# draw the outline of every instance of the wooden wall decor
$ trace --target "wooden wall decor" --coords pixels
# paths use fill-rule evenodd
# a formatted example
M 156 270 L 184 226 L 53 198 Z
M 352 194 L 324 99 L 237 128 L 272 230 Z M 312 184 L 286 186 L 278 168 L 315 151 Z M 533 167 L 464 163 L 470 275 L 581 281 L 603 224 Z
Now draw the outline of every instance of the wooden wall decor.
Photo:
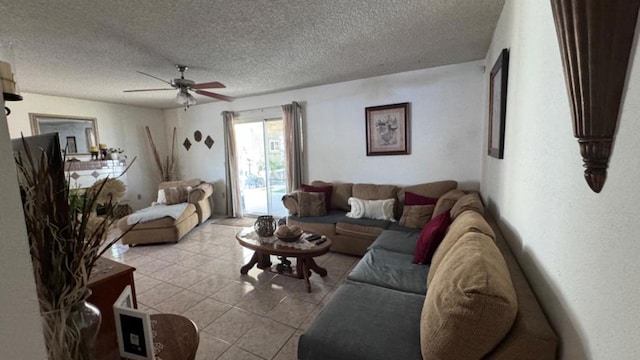
M 551 0 L 552 9 L 562 57 L 566 83 L 572 109 L 574 134 L 578 140 L 585 169 L 584 176 L 591 189 L 598 194 L 601 190 L 607 177 L 607 169 L 620 109 L 630 53 L 635 32 L 640 0 Z

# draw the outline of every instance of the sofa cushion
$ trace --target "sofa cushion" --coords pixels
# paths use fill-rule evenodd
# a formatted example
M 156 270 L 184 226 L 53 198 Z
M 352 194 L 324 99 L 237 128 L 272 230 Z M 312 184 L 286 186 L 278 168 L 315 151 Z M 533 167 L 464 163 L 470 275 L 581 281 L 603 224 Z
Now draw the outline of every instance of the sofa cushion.
M 347 235 L 353 237 L 369 239 L 374 240 L 385 230 L 389 223 L 388 221 L 367 219 L 351 219 L 347 218 L 344 220 L 336 223 L 335 232 L 341 235 Z M 355 222 L 347 221 L 347 219 L 352 220 L 360 220 L 360 222 Z
M 418 264 L 430 264 L 434 253 L 442 241 L 449 226 L 450 222 L 450 217 L 449 212 L 445 212 L 431 219 L 428 224 L 424 227 L 419 236 L 418 242 L 417 242 L 413 259 L 413 263 Z
M 289 218 L 300 222 L 311 223 L 334 224 L 348 219 L 345 212 L 340 210 L 332 210 L 327 214 L 322 216 L 310 217 L 301 217 L 293 215 L 289 216 Z
M 303 184 L 302 184 L 300 188 L 301 191 L 306 192 L 320 192 L 324 194 L 325 196 L 325 205 L 326 211 L 327 213 L 332 209 L 331 204 L 332 192 L 333 186 L 329 185 L 330 186 L 314 186 Z
M 298 347 L 298 360 L 352 360 L 356 359 L 379 360 L 399 359 L 408 360 L 422 360 L 420 350 L 419 321 L 424 296 L 397 291 L 361 283 L 346 281 L 335 293 L 330 301 L 317 316 L 313 323 L 305 333 L 300 336 Z
M 431 218 L 434 209 L 434 205 L 408 205 L 404 205 L 403 213 L 399 221 L 402 226 L 413 228 L 422 228 Z
M 395 199 L 397 198 L 398 187 L 394 185 L 361 184 L 354 184 L 352 197 L 353 197 L 365 200 Z
M 317 192 L 298 192 L 298 216 L 300 217 L 315 216 L 313 217 L 326 215 L 327 211 L 325 205 L 325 194 Z
M 396 290 L 424 295 L 426 292 L 426 281 L 429 270 L 429 266 L 415 264 L 411 262 L 414 255 L 390 251 L 378 248 L 369 250 L 356 265 L 347 277 L 349 280 L 361 282 Z
M 429 274 L 427 286 L 429 285 L 437 269 L 449 250 L 453 247 L 460 237 L 469 232 L 478 232 L 489 236 L 495 240 L 495 234 L 492 229 L 483 217 L 483 216 L 476 212 L 472 211 L 465 211 L 456 218 L 450 225 L 444 238 L 433 255 L 431 263 L 431 273 Z
M 455 189 L 448 192 L 441 196 L 436 203 L 432 217 L 440 214 L 445 211 L 449 211 L 455 204 L 458 199 L 465 195 L 463 191 Z
M 446 256 L 441 266 L 436 272 L 425 298 L 420 324 L 420 334 L 423 359 L 480 359 L 485 357 L 500 341 L 507 333 L 513 324 L 517 310 L 516 295 L 506 263 L 492 238 L 480 233 L 467 233 L 460 239 Z
M 369 249 L 382 249 L 394 252 L 396 252 L 413 256 L 416 244 L 419 236 L 419 232 L 412 232 L 393 230 L 388 229 L 383 231 L 370 246 Z
M 463 196 L 458 199 L 450 211 L 452 220 L 454 219 L 460 214 L 465 211 L 470 210 L 475 211 L 481 214 L 484 214 L 484 207 L 480 198 L 477 193 L 471 193 Z
M 349 204 L 352 210 L 346 214 L 347 217 L 354 218 L 365 218 L 382 220 L 395 221 L 394 214 L 394 209 L 395 199 L 367 200 L 351 197 L 349 200 Z
M 333 186 L 331 202 L 333 209 L 348 211 L 350 210 L 348 203 L 348 199 L 352 196 L 352 191 L 353 183 L 338 183 L 340 182 L 330 183 L 322 181 L 313 181 L 310 185 L 319 187 L 326 186 Z

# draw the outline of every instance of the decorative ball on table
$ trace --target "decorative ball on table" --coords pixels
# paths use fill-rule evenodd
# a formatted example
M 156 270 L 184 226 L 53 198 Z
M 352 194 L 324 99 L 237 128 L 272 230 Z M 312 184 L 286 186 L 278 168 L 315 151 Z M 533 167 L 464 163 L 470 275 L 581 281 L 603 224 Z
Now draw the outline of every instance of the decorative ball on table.
M 304 231 L 299 227 L 295 225 L 287 226 L 289 225 L 280 225 L 275 232 L 275 236 L 280 240 L 286 242 L 294 242 L 298 241 Z

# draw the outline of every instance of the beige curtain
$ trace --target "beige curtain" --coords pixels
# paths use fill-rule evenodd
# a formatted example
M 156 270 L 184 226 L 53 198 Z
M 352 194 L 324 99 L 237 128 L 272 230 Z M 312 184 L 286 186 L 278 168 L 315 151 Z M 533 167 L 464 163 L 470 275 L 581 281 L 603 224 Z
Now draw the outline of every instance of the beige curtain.
M 304 160 L 304 152 L 303 135 L 302 131 L 303 127 L 303 119 L 302 108 L 298 102 L 293 102 L 290 104 L 282 105 L 283 117 L 286 160 L 287 192 L 298 189 L 303 182 Z
M 225 154 L 226 170 L 226 214 L 230 217 L 243 217 L 239 184 L 236 143 L 235 139 L 234 118 L 233 112 L 225 111 L 222 114 L 224 125 Z

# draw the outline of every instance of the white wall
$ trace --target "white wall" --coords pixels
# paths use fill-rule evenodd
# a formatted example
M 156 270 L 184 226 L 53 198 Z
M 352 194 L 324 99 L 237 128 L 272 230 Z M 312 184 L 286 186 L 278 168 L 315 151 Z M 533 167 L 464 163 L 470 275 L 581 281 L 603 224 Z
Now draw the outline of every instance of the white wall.
M 175 125 L 178 129 L 179 145 L 187 138 L 195 145 L 188 152 L 180 145 L 180 165 L 183 177 L 199 177 L 216 183 L 215 212 L 224 213 L 224 143 L 222 119 L 220 113 L 224 110 L 238 111 L 276 106 L 298 100 L 304 107 L 306 124 L 305 136 L 307 156 L 306 182 L 315 179 L 398 184 L 412 184 L 453 178 L 467 188 L 478 189 L 480 176 L 481 142 L 484 83 L 481 62 L 466 63 L 302 89 L 261 96 L 239 99 L 232 103 L 219 102 L 195 106 L 185 112 L 181 109 L 165 110 L 168 134 Z M 364 107 L 398 103 L 411 102 L 411 155 L 366 157 Z M 211 150 L 193 140 L 194 130 L 201 130 L 205 139 L 208 134 L 216 141 Z
M 56 115 L 82 116 L 96 118 L 97 122 L 99 140 L 109 147 L 120 148 L 124 150 L 130 162 L 136 155 L 138 158 L 126 174 L 128 188 L 126 199 L 134 209 L 139 209 L 147 206 L 157 198 L 157 186 L 160 181 L 144 127 L 149 126 L 157 148 L 161 156 L 167 156 L 166 134 L 163 114 L 161 110 L 61 97 L 23 93 L 24 100 L 19 102 L 11 102 L 7 104 L 12 112 L 8 118 L 10 138 L 19 138 L 21 133 L 32 136 L 28 113 L 36 113 Z
M 507 0 L 486 59 L 487 68 L 491 67 L 502 48 L 510 48 L 510 72 L 504 161 L 483 155 L 481 191 L 500 220 L 529 279 L 561 340 L 561 359 L 640 359 L 640 286 L 640 244 L 636 227 L 640 218 L 638 183 L 640 168 L 638 164 L 640 123 L 636 120 L 640 107 L 640 59 L 635 52 L 632 56 L 630 78 L 606 183 L 600 195 L 592 192 L 583 178 L 582 160 L 572 131 L 570 110 L 550 3 L 536 0 Z
M 9 143 L 9 134 L 4 109 L 0 113 L 0 188 L 2 188 L 2 206 L 0 206 L 0 229 L 2 233 L 0 244 L 0 296 L 0 348 L 4 359 L 45 359 L 46 355 L 43 332 L 41 327 L 39 309 L 32 267 L 28 247 L 28 242 L 23 213 L 15 210 L 22 208 L 18 189 L 16 168 L 13 160 L 12 149 Z M 0 95 L 0 105 L 5 103 Z

